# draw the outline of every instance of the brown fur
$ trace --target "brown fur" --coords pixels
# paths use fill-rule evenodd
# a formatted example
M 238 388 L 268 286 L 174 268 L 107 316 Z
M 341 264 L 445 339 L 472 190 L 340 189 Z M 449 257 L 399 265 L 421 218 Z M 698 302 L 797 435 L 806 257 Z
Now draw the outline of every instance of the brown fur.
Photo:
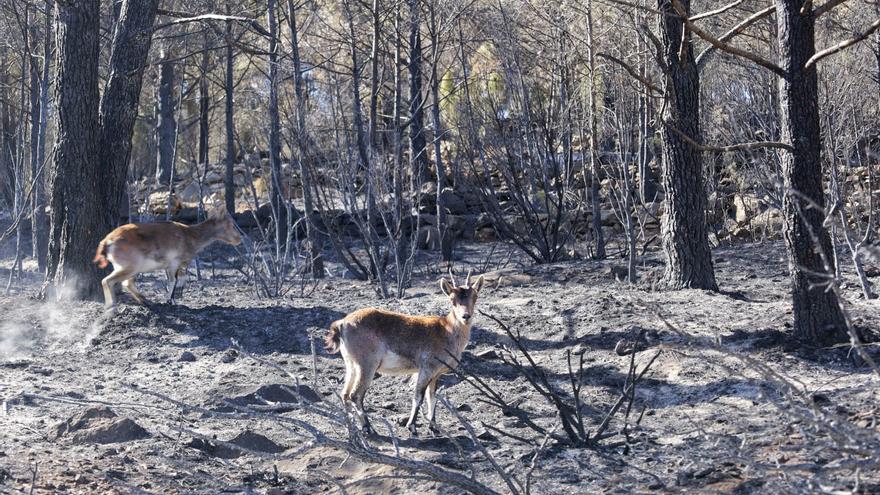
M 170 283 L 169 302 L 173 302 L 174 294 L 179 276 L 184 274 L 189 262 L 206 246 L 215 240 L 219 240 L 235 245 L 241 242 L 241 237 L 230 215 L 222 213 L 211 213 L 208 220 L 191 226 L 175 222 L 169 222 L 138 224 L 127 224 L 114 229 L 98 245 L 94 261 L 100 267 L 106 267 L 108 262 L 113 264 L 114 271 L 102 281 L 106 307 L 114 306 L 113 287 L 117 282 L 122 282 L 124 288 L 142 305 L 147 302 L 134 286 L 134 277 L 139 273 L 164 269 Z
M 341 351 L 346 365 L 346 376 L 342 394 L 346 405 L 353 404 L 363 426 L 368 427 L 368 422 L 363 411 L 363 399 L 375 373 L 413 376 L 415 385 L 413 405 L 407 426 L 414 432 L 417 413 L 424 397 L 428 402 L 428 418 L 433 427 L 436 386 L 440 376 L 454 368 L 469 340 L 473 313 L 478 293 L 482 285 L 482 276 L 476 284 L 454 287 L 444 280 L 440 283 L 453 308 L 446 316 L 414 316 L 373 308 L 360 309 L 333 323 L 325 339 L 328 351 L 332 353 Z

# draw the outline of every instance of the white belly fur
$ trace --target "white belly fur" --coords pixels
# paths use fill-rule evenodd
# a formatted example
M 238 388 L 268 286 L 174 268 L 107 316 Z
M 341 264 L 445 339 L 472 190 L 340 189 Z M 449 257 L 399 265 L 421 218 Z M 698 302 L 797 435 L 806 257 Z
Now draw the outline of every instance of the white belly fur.
M 391 351 L 386 351 L 383 356 L 382 360 L 377 371 L 382 374 L 395 375 L 410 375 L 419 371 L 410 360 Z

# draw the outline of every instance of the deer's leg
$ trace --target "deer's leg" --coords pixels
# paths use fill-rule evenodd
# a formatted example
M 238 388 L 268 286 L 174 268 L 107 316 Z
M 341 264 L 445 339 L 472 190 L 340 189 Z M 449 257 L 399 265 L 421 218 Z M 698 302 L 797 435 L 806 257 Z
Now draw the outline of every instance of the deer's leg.
M 132 276 L 124 280 L 122 283 L 123 288 L 132 295 L 132 296 L 139 304 L 143 305 L 147 305 L 147 301 L 144 297 L 138 290 L 135 285 L 135 279 L 134 281 L 136 275 L 132 275 Z
M 177 276 L 176 271 L 170 268 L 166 268 L 165 271 L 167 279 L 167 295 L 166 302 L 169 304 L 173 304 L 174 294 L 177 282 Z
M 175 298 L 179 297 L 182 291 L 182 284 L 181 279 L 185 276 L 187 263 L 185 263 L 175 268 L 169 268 L 165 270 L 169 283 L 168 297 L 167 302 L 170 304 L 174 304 Z
M 438 375 L 431 380 L 426 390 L 426 398 L 428 411 L 427 412 L 427 416 L 429 424 L 429 428 L 434 431 L 435 427 L 435 420 L 436 398 L 436 390 L 440 376 Z
M 414 437 L 416 434 L 416 424 L 418 413 L 424 399 L 426 390 L 430 381 L 430 376 L 423 371 L 420 370 L 415 381 L 414 396 L 410 416 L 406 426 Z
M 131 270 L 127 270 L 120 267 L 114 267 L 114 271 L 102 280 L 102 284 L 105 300 L 105 307 L 108 308 L 115 307 L 115 300 L 113 294 L 114 285 L 119 282 L 125 280 L 134 275 L 134 274 Z
M 359 415 L 362 428 L 368 432 L 372 431 L 369 420 L 365 412 L 363 402 L 367 391 L 372 381 L 378 367 L 378 363 L 363 363 L 355 370 L 354 385 L 350 393 L 351 398 Z

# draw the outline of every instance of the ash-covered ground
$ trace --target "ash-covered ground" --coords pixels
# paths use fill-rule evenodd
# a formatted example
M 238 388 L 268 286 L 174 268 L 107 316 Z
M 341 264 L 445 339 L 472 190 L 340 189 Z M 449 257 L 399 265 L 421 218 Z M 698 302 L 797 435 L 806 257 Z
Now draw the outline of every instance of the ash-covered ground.
M 439 434 L 433 435 L 423 425 L 416 439 L 397 423 L 409 411 L 412 389 L 405 378 L 378 377 L 367 395 L 367 408 L 380 435 L 367 440 L 375 451 L 469 475 L 500 493 L 510 492 L 487 456 L 535 493 L 663 492 L 756 493 L 839 491 L 880 492 L 880 474 L 871 467 L 871 449 L 880 444 L 878 428 L 880 380 L 847 349 L 806 349 L 786 344 L 791 315 L 785 257 L 780 243 L 718 248 L 713 255 L 721 293 L 698 291 L 653 291 L 650 283 L 663 268 L 657 254 L 647 256 L 640 266 L 641 282 L 634 287 L 615 278 L 620 260 L 580 260 L 536 267 L 508 256 L 508 246 L 481 244 L 459 245 L 457 271 L 488 271 L 477 307 L 508 324 L 563 396 L 572 399 L 566 355 L 583 356 L 582 414 L 588 430 L 595 430 L 620 396 L 632 359 L 613 352 L 618 342 L 644 332 L 648 343 L 634 358 L 640 370 L 658 349 L 662 351 L 637 387 L 629 413 L 621 408 L 609 424 L 609 437 L 589 446 L 573 447 L 549 441 L 535 459 L 536 446 L 544 439 L 518 420 L 483 402 L 476 389 L 460 377 L 446 375 L 441 393 L 482 439 L 478 448 L 455 416 L 438 404 Z M 0 493 L 462 493 L 462 489 L 358 457 L 311 439 L 301 421 L 330 438 L 346 441 L 349 433 L 329 417 L 340 412 L 337 394 L 345 370 L 341 358 L 323 352 L 320 342 L 330 322 L 359 307 L 376 306 L 416 314 L 443 314 L 448 309 L 429 261 L 418 265 L 414 286 L 403 300 L 380 300 L 368 283 L 332 277 L 278 299 L 261 299 L 240 273 L 215 260 L 228 260 L 227 248 L 213 247 L 202 259 L 200 281 L 192 272 L 179 305 L 136 306 L 124 295 L 118 313 L 107 318 L 100 302 L 43 302 L 33 298 L 40 284 L 34 273 L 0 299 Z M 547 429 L 558 423 L 553 405 L 531 388 L 526 379 L 497 357 L 512 342 L 494 321 L 479 315 L 462 366 Z M 854 285 L 844 289 L 855 322 L 869 330 L 878 328 L 878 302 L 861 300 Z M 157 275 L 141 275 L 140 289 L 160 301 L 165 281 Z M 689 336 L 710 338 L 695 341 L 666 327 L 660 316 Z M 291 405 L 274 410 L 259 399 Z M 11 261 L 7 259 L 0 274 L 5 282 Z M 314 364 L 311 335 L 318 350 Z

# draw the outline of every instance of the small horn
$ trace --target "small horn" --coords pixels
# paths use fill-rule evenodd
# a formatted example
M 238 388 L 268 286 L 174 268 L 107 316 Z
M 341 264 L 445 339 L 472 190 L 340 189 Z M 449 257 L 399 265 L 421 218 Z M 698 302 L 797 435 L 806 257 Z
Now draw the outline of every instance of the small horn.
M 451 265 L 448 269 L 448 274 L 451 280 L 453 287 L 457 287 L 458 286 L 453 274 Z
M 469 269 L 466 280 L 465 285 L 465 287 L 469 288 L 471 287 L 471 283 L 470 281 L 472 273 L 472 269 Z

